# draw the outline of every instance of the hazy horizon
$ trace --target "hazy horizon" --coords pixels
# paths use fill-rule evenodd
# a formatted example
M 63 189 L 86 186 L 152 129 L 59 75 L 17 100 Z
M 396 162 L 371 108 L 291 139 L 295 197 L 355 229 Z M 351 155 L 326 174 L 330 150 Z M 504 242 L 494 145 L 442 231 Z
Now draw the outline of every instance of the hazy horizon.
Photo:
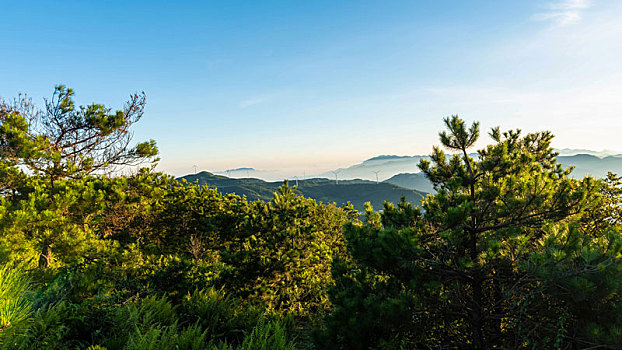
M 375 175 L 373 171 L 364 171 L 364 176 L 357 172 L 357 175 L 353 175 L 347 171 L 351 166 L 355 168 L 377 157 L 395 157 L 404 158 L 425 157 L 429 154 L 415 154 L 411 155 L 378 155 L 372 156 L 347 164 L 343 166 L 319 168 L 307 167 L 297 168 L 281 164 L 280 167 L 268 169 L 242 166 L 226 169 L 204 169 L 199 167 L 188 170 L 183 170 L 178 173 L 172 173 L 176 176 L 183 176 L 205 171 L 217 175 L 221 175 L 233 178 L 255 178 L 267 181 L 281 181 L 285 179 L 295 179 L 324 178 L 333 179 L 334 175 L 333 171 L 338 171 L 339 179 L 361 179 L 373 181 L 375 179 Z M 622 152 L 605 149 L 601 150 L 573 149 L 565 148 L 555 150 L 561 156 L 573 156 L 579 154 L 587 154 L 602 158 L 610 156 L 615 156 L 622 160 Z M 398 165 L 396 171 L 382 172 L 378 175 L 381 182 L 395 175 L 401 173 L 416 173 L 420 171 L 417 166 L 418 160 L 411 161 L 413 162 L 408 161 L 408 166 Z

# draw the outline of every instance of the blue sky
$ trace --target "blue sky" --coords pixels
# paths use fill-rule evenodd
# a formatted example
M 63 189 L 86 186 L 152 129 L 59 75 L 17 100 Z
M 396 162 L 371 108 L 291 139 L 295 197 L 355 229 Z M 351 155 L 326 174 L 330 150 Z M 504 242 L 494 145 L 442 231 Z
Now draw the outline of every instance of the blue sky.
M 37 102 L 50 95 L 55 84 L 63 83 L 75 89 L 79 103 L 102 102 L 118 108 L 132 91 L 145 91 L 149 102 L 145 116 L 135 128 L 136 140 L 155 138 L 161 150 L 160 170 L 179 175 L 194 171 L 192 165 L 211 171 L 241 167 L 278 170 L 278 174 L 319 173 L 332 168 L 347 166 L 379 154 L 425 154 L 436 144 L 443 117 L 453 114 L 481 122 L 483 127 L 521 128 L 527 131 L 549 129 L 557 135 L 555 147 L 622 150 L 622 2 L 613 0 L 492 1 L 90 1 L 0 1 L 0 96 L 9 98 L 26 91 Z

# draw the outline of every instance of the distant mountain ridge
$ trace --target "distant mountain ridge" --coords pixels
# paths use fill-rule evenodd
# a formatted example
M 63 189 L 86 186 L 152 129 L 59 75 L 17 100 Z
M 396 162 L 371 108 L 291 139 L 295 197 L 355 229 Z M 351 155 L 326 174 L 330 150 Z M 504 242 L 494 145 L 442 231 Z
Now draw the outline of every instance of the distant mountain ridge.
M 418 204 L 427 193 L 398 186 L 391 183 L 378 183 L 371 181 L 358 179 L 342 180 L 338 184 L 333 180 L 322 178 L 314 178 L 289 182 L 291 186 L 298 184 L 297 192 L 307 197 L 326 203 L 335 202 L 338 206 L 350 201 L 357 210 L 363 211 L 365 201 L 370 203 L 377 209 L 381 209 L 384 201 L 397 202 L 403 197 L 411 203 Z M 283 182 L 269 182 L 254 178 L 231 178 L 203 171 L 199 173 L 187 175 L 179 178 L 191 183 L 198 182 L 203 185 L 217 188 L 222 193 L 234 193 L 241 196 L 246 196 L 248 200 L 252 201 L 260 199 L 266 201 L 272 199 L 274 193 Z
M 368 159 L 358 164 L 345 168 L 336 169 L 337 177 L 343 179 L 349 179 L 356 178 L 375 181 L 377 173 L 378 181 L 383 181 L 399 173 L 414 173 L 419 172 L 418 166 L 420 159 L 429 159 L 429 156 L 419 156 L 421 155 L 409 156 L 383 155 Z M 334 178 L 334 172 L 326 172 L 319 175 L 321 177 Z
M 225 170 L 225 172 L 229 172 L 244 171 L 257 171 L 253 168 L 249 167 L 239 167 L 241 168 L 231 169 Z
M 406 188 L 425 192 L 430 193 L 435 193 L 432 183 L 426 178 L 425 174 L 420 172 L 418 173 L 405 173 L 397 174 L 383 182 L 394 184 L 398 186 Z
M 336 170 L 340 179 L 357 178 L 375 181 L 377 172 L 379 180 L 406 188 L 429 193 L 434 193 L 431 183 L 420 172 L 418 165 L 421 159 L 429 159 L 429 157 L 420 155 L 408 156 L 382 155 L 365 160 L 358 164 Z M 622 154 L 603 155 L 608 152 L 613 153 L 613 151 L 604 151 L 600 152 L 586 151 L 589 153 L 578 153 L 570 155 L 557 155 L 557 160 L 565 167 L 573 166 L 574 170 L 570 175 L 576 178 L 581 178 L 588 175 L 598 178 L 605 177 L 608 172 L 622 174 Z M 564 153 L 582 152 L 587 150 L 577 150 L 565 149 Z M 333 178 L 333 173 L 329 172 L 321 175 Z M 477 154 L 471 154 L 472 157 L 477 158 Z
M 399 159 L 412 158 L 414 157 L 413 156 L 406 156 L 388 155 L 381 155 L 379 156 L 373 157 L 368 159 L 363 162 L 368 162 L 376 161 L 380 160 L 381 161 Z M 419 157 L 418 156 L 414 156 L 415 157 Z
M 555 149 L 555 151 L 559 153 L 559 156 L 572 156 L 582 154 L 592 155 L 597 157 L 602 158 L 609 156 L 622 157 L 622 152 L 619 152 L 611 150 L 594 151 L 585 149 L 573 149 L 566 148 L 562 149 Z
M 365 160 L 360 163 L 319 174 L 315 176 L 323 181 L 334 181 L 336 171 L 338 182 L 345 184 L 351 181 L 363 183 L 374 183 L 377 181 L 395 185 L 407 189 L 430 193 L 434 192 L 432 186 L 420 172 L 418 165 L 421 159 L 431 159 L 427 155 L 379 155 Z M 571 176 L 579 178 L 589 175 L 599 178 L 605 177 L 608 171 L 618 174 L 622 174 L 622 155 L 612 151 L 593 151 L 582 149 L 558 149 L 560 155 L 556 158 L 564 167 L 575 166 Z M 278 172 L 274 170 L 258 170 L 248 166 L 217 173 L 241 180 L 252 178 L 267 178 L 279 179 Z M 303 179 L 309 183 L 315 183 L 314 180 Z M 272 190 L 269 190 L 267 195 L 271 196 Z M 477 154 L 473 153 L 472 157 L 477 158 Z M 300 173 L 297 178 L 303 178 Z M 282 184 L 278 180 L 275 184 Z M 249 193 L 253 192 L 248 188 Z
M 618 174 L 622 174 L 622 156 L 606 156 L 602 158 L 594 155 L 586 154 L 578 154 L 570 156 L 558 156 L 557 160 L 566 167 L 569 166 L 574 166 L 575 168 L 571 174 L 574 177 L 578 178 L 590 175 L 599 178 L 605 177 L 608 172 L 612 172 Z

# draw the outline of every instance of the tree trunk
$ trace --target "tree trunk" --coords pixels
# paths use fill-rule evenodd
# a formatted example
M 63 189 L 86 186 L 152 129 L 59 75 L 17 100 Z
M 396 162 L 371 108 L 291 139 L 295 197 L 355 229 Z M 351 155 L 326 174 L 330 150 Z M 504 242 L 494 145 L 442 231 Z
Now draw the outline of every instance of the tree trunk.
M 482 292 L 482 282 L 478 275 L 471 284 L 473 295 L 470 317 L 470 321 L 472 334 L 472 340 L 473 346 L 477 349 L 486 349 L 485 341 L 482 329 L 483 329 L 483 314 L 482 301 L 483 297 Z
M 492 281 L 492 285 L 494 296 L 493 300 L 494 306 L 492 312 L 495 317 L 493 318 L 494 322 L 494 327 L 495 337 L 499 340 L 502 336 L 502 332 L 501 315 L 504 314 L 504 308 L 502 304 L 503 296 L 500 283 L 497 277 L 498 273 L 495 269 Z
M 50 264 L 52 257 L 52 252 L 50 244 L 49 244 L 45 241 L 41 250 L 41 255 L 40 253 L 38 265 L 41 268 L 46 268 L 50 266 Z

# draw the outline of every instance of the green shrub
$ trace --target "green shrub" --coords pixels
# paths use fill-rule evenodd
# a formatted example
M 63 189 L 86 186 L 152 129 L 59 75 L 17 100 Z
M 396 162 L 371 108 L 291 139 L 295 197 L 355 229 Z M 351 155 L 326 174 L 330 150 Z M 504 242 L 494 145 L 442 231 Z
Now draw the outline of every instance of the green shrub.
M 15 335 L 6 341 L 5 348 L 10 349 L 59 349 L 69 347 L 69 344 L 76 345 L 78 344 L 72 341 L 68 341 L 68 335 L 71 331 L 71 323 L 68 318 L 71 307 L 64 302 L 51 306 L 41 308 L 34 312 L 31 323 L 25 332 Z
M 131 333 L 128 340 L 123 349 L 128 350 L 173 350 L 182 349 L 195 350 L 206 349 L 207 346 L 205 342 L 207 334 L 207 330 L 203 330 L 197 325 L 193 325 L 185 329 L 181 329 L 175 324 L 168 326 L 152 326 L 142 331 L 138 329 Z
M 186 322 L 199 324 L 203 329 L 207 330 L 212 341 L 223 341 L 232 344 L 240 344 L 244 338 L 245 333 L 253 329 L 262 316 L 262 312 L 259 308 L 249 305 L 245 305 L 239 300 L 225 294 L 223 290 L 212 289 L 196 291 L 188 295 L 182 302 L 180 309 L 180 313 Z
M 261 319 L 250 334 L 246 337 L 241 345 L 236 349 L 241 350 L 279 350 L 294 349 L 293 345 L 287 338 L 285 330 L 279 322 L 267 322 Z
M 23 270 L 6 265 L 0 269 L 0 346 L 4 339 L 21 331 L 27 326 L 27 321 L 31 314 L 30 303 L 25 295 L 28 290 L 30 282 L 28 277 Z
M 172 327 L 176 328 L 177 324 L 177 317 L 174 306 L 164 297 L 159 297 L 151 296 L 111 310 L 110 321 L 111 326 L 106 335 L 107 337 L 104 345 L 111 349 L 120 349 L 132 339 L 132 344 L 144 346 L 147 340 L 152 341 L 156 336 L 159 337 L 161 332 L 168 330 Z

